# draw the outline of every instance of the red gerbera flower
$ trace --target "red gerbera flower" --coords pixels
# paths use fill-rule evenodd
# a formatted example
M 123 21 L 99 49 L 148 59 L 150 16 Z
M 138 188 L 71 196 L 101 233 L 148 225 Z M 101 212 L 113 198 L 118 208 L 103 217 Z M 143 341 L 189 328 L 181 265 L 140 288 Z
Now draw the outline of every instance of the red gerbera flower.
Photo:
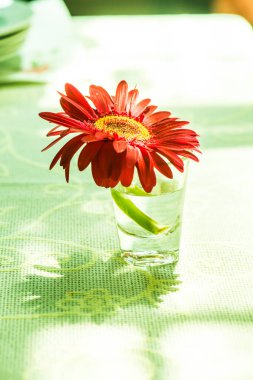
M 59 136 L 44 149 L 45 150 L 49 148 L 69 134 L 76 134 L 58 151 L 50 166 L 51 170 L 60 159 L 60 164 L 65 171 L 66 180 L 69 181 L 69 170 L 71 160 L 78 150 L 82 148 L 78 160 L 78 167 L 81 172 L 90 164 L 95 183 L 99 186 L 114 188 L 119 182 L 124 186 L 129 187 L 133 179 L 135 166 L 142 186 L 146 192 L 151 192 L 156 183 L 155 169 L 168 178 L 173 177 L 168 161 L 180 171 L 184 172 L 184 163 L 181 157 L 186 157 L 198 161 L 198 159 L 191 151 L 198 151 L 199 143 L 195 132 L 189 129 L 181 128 L 189 123 L 170 117 L 171 113 L 166 111 L 154 112 L 158 106 L 150 105 L 150 99 L 143 99 L 137 103 L 138 89 L 129 90 L 126 81 L 121 81 L 117 87 L 115 96 L 110 96 L 103 87 L 91 85 L 89 97 L 85 97 L 71 84 L 65 84 L 66 95 L 61 93 L 60 103 L 64 111 L 59 113 L 45 112 L 40 113 L 41 117 L 57 125 L 48 134 L 48 136 Z

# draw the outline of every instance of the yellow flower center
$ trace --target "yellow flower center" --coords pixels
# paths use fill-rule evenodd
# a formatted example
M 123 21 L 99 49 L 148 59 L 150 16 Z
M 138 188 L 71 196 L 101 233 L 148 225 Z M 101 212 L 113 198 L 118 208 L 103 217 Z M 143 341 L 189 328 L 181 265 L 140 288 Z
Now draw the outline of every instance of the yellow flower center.
M 135 139 L 140 140 L 148 140 L 151 136 L 147 128 L 141 123 L 137 121 L 126 116 L 117 116 L 111 115 L 113 116 L 106 116 L 98 119 L 95 123 L 96 128 L 105 132 L 116 133 L 119 137 L 123 137 L 127 140 L 131 140 Z

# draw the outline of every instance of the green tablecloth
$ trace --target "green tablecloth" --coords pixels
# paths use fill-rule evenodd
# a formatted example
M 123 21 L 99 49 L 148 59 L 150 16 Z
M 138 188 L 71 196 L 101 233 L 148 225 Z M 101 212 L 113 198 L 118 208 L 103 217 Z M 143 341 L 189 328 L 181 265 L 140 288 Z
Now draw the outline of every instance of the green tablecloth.
M 174 113 L 184 118 L 189 118 L 200 133 L 204 153 L 200 164 L 191 166 L 187 192 L 180 260 L 177 266 L 167 266 L 146 271 L 126 266 L 118 256 L 119 247 L 109 192 L 94 185 L 88 172 L 79 174 L 73 165 L 70 185 L 65 184 L 62 170 L 48 171 L 48 163 L 54 152 L 39 153 L 47 142 L 44 137 L 47 125 L 36 116 L 40 110 L 57 109 L 56 99 L 52 95 L 55 86 L 18 86 L 2 87 L 0 91 L 0 276 L 0 380 L 112 379 L 231 380 L 253 380 L 252 358 L 253 258 L 252 166 L 253 162 L 253 105 L 249 95 L 246 100 L 242 89 L 253 84 L 253 72 L 247 71 L 248 81 L 244 77 L 249 61 L 232 60 L 225 65 L 225 59 L 215 60 L 215 64 L 226 72 L 237 67 L 234 72 L 237 94 L 231 94 L 233 87 L 229 89 L 224 85 L 224 103 L 219 90 L 211 92 L 211 79 L 207 84 L 210 102 L 206 93 L 197 95 L 196 88 L 203 86 L 200 79 L 192 90 L 193 97 L 187 85 L 188 99 L 183 91 L 183 80 L 175 69 L 177 82 L 182 88 L 172 87 L 166 99 L 167 84 L 171 74 L 160 79 L 160 87 L 166 87 L 162 94 L 149 77 L 153 65 L 155 80 L 158 81 L 157 67 L 167 64 L 169 69 L 175 64 L 175 59 L 161 56 L 151 62 L 150 71 L 145 66 L 142 80 L 135 76 L 133 67 L 124 71 L 111 55 L 103 65 L 94 59 L 98 51 L 102 52 L 107 49 L 106 28 L 91 40 L 86 38 L 92 25 L 96 28 L 97 18 L 83 18 L 75 21 L 88 58 L 79 70 L 80 78 L 89 82 L 94 61 L 94 83 L 109 82 L 113 89 L 119 76 L 155 92 Z M 101 22 L 110 25 L 119 22 L 120 18 L 100 18 Z M 149 25 L 149 18 L 130 19 L 132 23 Z M 102 75 L 104 69 L 104 82 L 98 82 L 96 78 Z M 164 29 L 171 19 L 164 17 Z M 181 18 L 172 21 L 180 27 Z M 183 58 L 173 50 L 178 61 Z M 208 20 L 209 26 L 215 25 L 215 21 Z M 245 35 L 252 32 L 245 26 Z M 212 80 L 218 79 L 211 71 Z

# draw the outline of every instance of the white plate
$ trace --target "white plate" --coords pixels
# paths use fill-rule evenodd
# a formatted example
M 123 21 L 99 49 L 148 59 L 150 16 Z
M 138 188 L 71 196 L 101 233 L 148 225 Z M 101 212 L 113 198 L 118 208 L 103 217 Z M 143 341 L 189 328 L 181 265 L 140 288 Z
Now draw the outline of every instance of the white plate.
M 0 38 L 2 38 L 6 35 L 14 33 L 29 26 L 30 21 L 32 14 L 32 12 L 28 4 L 17 1 L 6 7 L 0 9 Z
M 10 47 L 11 45 L 15 45 L 17 42 L 25 39 L 28 32 L 29 28 L 25 29 L 23 29 L 23 30 L 17 33 L 9 35 L 8 34 L 6 38 L 0 38 L 0 48 L 6 47 Z
M 5 46 L 1 47 L 0 45 L 0 56 L 2 56 L 9 52 L 10 51 L 16 50 L 21 46 L 22 46 L 25 40 L 25 37 L 24 39 L 16 42 L 16 43 L 9 46 Z
M 3 55 L 0 54 L 0 63 L 1 63 L 13 57 L 14 56 L 16 56 L 18 52 L 20 47 L 18 47 L 16 48 L 12 50 L 11 50 L 5 54 Z M 0 70 L 0 75 L 1 73 L 1 68 Z

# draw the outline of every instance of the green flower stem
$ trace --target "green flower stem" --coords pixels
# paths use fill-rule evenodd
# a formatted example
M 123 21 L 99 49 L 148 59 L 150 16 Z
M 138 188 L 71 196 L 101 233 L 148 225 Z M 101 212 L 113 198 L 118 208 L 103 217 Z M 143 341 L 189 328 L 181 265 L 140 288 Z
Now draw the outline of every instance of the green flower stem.
M 147 193 L 142 189 L 137 186 L 132 187 L 130 188 L 131 192 L 131 194 L 138 196 L 144 196 L 149 197 L 153 196 L 151 194 Z
M 162 225 L 144 213 L 131 201 L 122 193 L 118 192 L 117 190 L 111 189 L 111 192 L 113 199 L 122 212 L 146 230 L 156 235 L 157 235 L 164 232 L 170 228 L 168 225 Z

